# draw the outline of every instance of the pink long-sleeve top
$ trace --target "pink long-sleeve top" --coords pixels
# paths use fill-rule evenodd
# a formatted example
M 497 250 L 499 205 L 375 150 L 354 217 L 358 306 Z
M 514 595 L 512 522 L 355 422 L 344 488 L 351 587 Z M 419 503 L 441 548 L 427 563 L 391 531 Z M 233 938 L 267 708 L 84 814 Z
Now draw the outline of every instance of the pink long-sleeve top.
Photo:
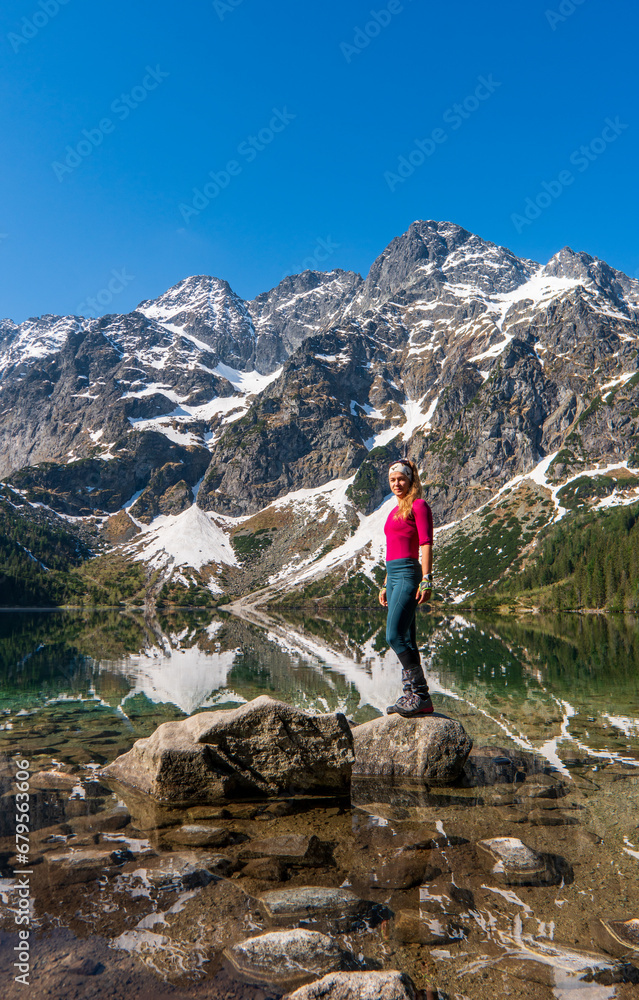
M 388 516 L 384 529 L 387 541 L 387 561 L 406 558 L 419 559 L 419 546 L 433 543 L 433 522 L 431 509 L 423 499 L 418 498 L 413 501 L 412 510 L 414 516 L 405 520 L 398 516 L 399 507 L 394 508 Z

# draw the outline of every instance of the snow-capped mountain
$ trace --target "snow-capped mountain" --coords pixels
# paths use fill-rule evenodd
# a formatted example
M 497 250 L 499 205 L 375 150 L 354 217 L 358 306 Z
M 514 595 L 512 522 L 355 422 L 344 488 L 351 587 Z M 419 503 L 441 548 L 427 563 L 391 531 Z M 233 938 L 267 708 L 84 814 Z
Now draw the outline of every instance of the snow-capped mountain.
M 420 221 L 388 245 L 364 279 L 351 271 L 302 272 L 246 303 L 222 279 L 191 276 L 129 314 L 94 318 L 45 316 L 17 325 L 6 319 L 0 326 L 0 473 L 28 499 L 71 517 L 119 517 L 133 554 L 171 552 L 172 565 L 178 565 L 174 542 L 162 547 L 162 534 L 180 539 L 178 519 L 188 514 L 193 535 L 204 540 L 199 569 L 208 562 L 236 573 L 242 550 L 225 549 L 220 536 L 257 537 L 250 562 L 263 561 L 271 576 L 320 550 L 337 548 L 362 531 L 361 518 L 371 517 L 386 495 L 384 463 L 405 448 L 419 462 L 438 523 L 460 518 L 489 500 L 505 483 L 543 465 L 548 483 L 600 466 L 639 465 L 638 414 L 639 283 L 599 260 L 565 247 L 545 265 L 522 259 L 450 222 Z M 318 499 L 308 528 L 308 492 Z

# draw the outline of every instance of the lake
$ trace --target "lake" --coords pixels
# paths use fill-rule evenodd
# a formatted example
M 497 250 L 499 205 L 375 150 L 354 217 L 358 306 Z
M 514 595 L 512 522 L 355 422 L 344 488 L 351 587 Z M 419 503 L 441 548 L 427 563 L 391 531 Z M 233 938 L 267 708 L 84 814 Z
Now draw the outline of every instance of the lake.
M 290 799 L 279 802 L 237 802 L 222 810 L 157 811 L 120 797 L 95 773 L 165 721 L 236 706 L 266 693 L 313 714 L 341 711 L 356 725 L 380 715 L 399 693 L 399 664 L 385 643 L 382 611 L 335 610 L 329 615 L 303 611 L 250 620 L 202 611 L 145 618 L 117 611 L 1 613 L 0 621 L 0 778 L 5 806 L 0 815 L 0 961 L 10 999 L 25 987 L 15 981 L 16 910 L 15 787 L 17 758 L 28 761 L 31 775 L 30 996 L 275 998 L 289 989 L 274 981 L 251 982 L 220 960 L 222 947 L 275 925 L 260 901 L 266 891 L 309 886 L 328 891 L 346 888 L 367 904 L 356 916 L 337 906 L 301 923 L 328 934 L 363 967 L 406 970 L 426 997 L 487 998 L 600 1000 L 635 996 L 639 977 L 639 629 L 631 616 L 573 615 L 514 617 L 420 614 L 418 635 L 436 710 L 459 720 L 474 740 L 475 774 L 447 788 L 381 787 L 355 781 L 350 801 Z M 290 835 L 319 838 L 328 853 L 311 866 L 277 858 L 259 871 L 246 866 L 243 844 Z M 176 823 L 204 821 L 218 823 L 225 843 L 219 852 L 174 842 Z M 500 855 L 505 837 L 537 859 L 522 877 Z

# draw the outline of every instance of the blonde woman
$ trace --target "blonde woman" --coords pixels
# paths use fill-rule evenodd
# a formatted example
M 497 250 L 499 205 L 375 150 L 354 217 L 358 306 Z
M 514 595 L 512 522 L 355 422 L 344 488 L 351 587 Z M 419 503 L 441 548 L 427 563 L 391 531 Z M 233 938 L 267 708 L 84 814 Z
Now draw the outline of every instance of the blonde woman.
M 433 525 L 431 508 L 421 497 L 422 490 L 417 467 L 411 459 L 403 459 L 392 464 L 389 469 L 389 486 L 398 501 L 398 506 L 391 511 L 384 527 L 387 542 L 386 581 L 379 594 L 380 605 L 388 609 L 386 638 L 402 664 L 403 694 L 386 710 L 388 714 L 397 713 L 404 717 L 411 717 L 432 714 L 433 706 L 422 667 L 416 640 L 415 614 L 417 606 L 430 599 L 432 587 L 432 559 Z

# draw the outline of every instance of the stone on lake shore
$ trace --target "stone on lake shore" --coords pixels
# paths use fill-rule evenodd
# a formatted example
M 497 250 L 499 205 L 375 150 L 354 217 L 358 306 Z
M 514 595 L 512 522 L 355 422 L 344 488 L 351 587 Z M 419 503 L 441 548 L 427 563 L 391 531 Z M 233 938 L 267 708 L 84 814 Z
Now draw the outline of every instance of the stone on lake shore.
M 258 902 L 267 920 L 273 924 L 298 924 L 303 921 L 307 922 L 327 921 L 348 927 L 357 916 L 363 913 L 371 907 L 352 891 L 343 887 L 330 887 L 303 886 L 276 890 L 264 893 L 258 897 Z
M 138 740 L 129 752 L 119 757 L 102 771 L 104 776 L 141 790 L 161 802 L 186 803 L 194 801 L 213 804 L 244 795 L 321 794 L 345 795 L 349 792 L 353 750 L 351 731 L 346 718 L 340 713 L 312 716 L 267 696 L 261 696 L 238 708 L 214 712 L 202 712 L 180 721 L 163 723 L 150 737 Z
M 283 1000 L 374 1000 L 416 1000 L 417 992 L 411 979 L 407 974 L 396 971 L 332 973 L 287 995 Z
M 309 836 L 290 834 L 281 836 L 252 841 L 240 850 L 239 856 L 241 860 L 251 860 L 267 858 L 274 858 L 288 865 L 308 867 L 315 867 L 333 864 L 332 850 L 330 845 L 321 841 L 314 835 Z
M 536 885 L 551 884 L 559 880 L 559 874 L 553 862 L 561 863 L 564 859 L 554 856 L 542 854 L 525 845 L 520 839 L 512 837 L 500 837 L 487 840 L 478 841 L 477 847 L 491 858 L 495 863 L 490 872 L 505 885 Z
M 353 968 L 354 962 L 353 956 L 343 950 L 335 940 L 319 932 L 299 928 L 291 930 L 268 932 L 233 945 L 225 949 L 224 956 L 237 974 L 247 983 L 279 986 L 284 989 L 290 989 L 312 980 L 329 972 Z
M 223 855 L 206 853 L 201 851 L 163 853 L 139 869 L 140 877 L 156 889 L 178 891 L 207 885 L 216 878 L 230 877 L 234 869 L 233 863 Z
M 443 785 L 454 781 L 460 774 L 473 744 L 471 739 L 459 722 L 438 714 L 425 717 L 406 719 L 396 715 L 378 718 L 358 726 L 353 731 L 355 761 L 353 767 L 353 776 L 377 776 L 399 781 L 412 780 L 424 784 Z
M 225 847 L 229 842 L 232 836 L 227 829 L 204 824 L 187 824 L 179 827 L 168 829 L 164 835 L 166 840 L 175 845 L 195 847 Z

